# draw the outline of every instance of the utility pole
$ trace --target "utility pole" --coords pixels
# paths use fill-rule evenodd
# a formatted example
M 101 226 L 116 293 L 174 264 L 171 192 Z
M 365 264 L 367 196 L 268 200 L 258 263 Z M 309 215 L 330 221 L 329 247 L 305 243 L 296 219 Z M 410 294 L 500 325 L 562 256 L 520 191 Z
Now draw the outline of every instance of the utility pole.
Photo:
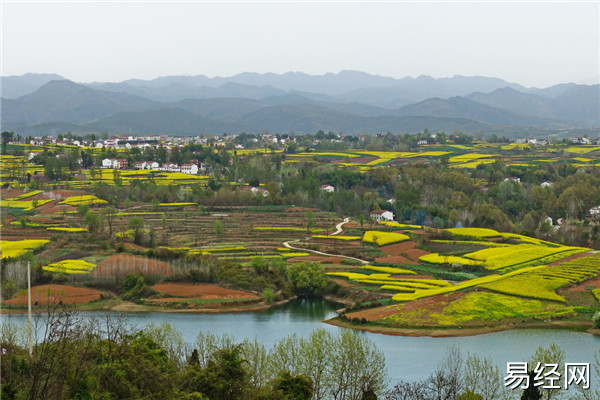
M 30 263 L 28 260 L 27 269 L 28 291 L 28 336 L 29 354 L 31 358 L 33 352 L 32 327 L 32 315 L 31 292 L 31 274 Z

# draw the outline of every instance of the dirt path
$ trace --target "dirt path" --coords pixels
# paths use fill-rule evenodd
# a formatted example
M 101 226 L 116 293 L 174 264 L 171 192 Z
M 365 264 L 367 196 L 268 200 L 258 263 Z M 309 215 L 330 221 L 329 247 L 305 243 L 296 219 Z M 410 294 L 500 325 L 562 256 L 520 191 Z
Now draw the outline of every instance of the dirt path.
M 304 252 L 309 252 L 321 255 L 332 257 L 336 257 L 354 260 L 361 262 L 363 264 L 369 264 L 369 262 L 355 257 L 327 253 L 309 249 L 294 246 L 289 243 L 298 243 L 298 240 L 291 240 L 289 241 L 283 242 L 283 245 L 288 248 L 295 250 L 300 250 Z M 345 218 L 341 223 L 336 225 L 336 231 L 330 235 L 339 234 L 342 230 L 342 225 L 351 221 L 349 218 Z
M 342 222 L 336 225 L 336 231 L 331 234 L 331 236 L 336 235 L 337 235 L 343 231 L 342 226 L 347 223 L 350 222 L 350 218 L 345 218 Z

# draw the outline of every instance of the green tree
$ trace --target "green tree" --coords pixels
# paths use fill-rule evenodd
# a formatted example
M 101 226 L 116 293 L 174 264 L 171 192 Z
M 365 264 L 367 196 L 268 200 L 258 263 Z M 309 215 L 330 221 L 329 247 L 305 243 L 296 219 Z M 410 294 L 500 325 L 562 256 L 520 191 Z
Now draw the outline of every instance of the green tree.
M 90 211 L 85 214 L 85 222 L 88 227 L 89 232 L 95 232 L 99 229 L 101 220 L 99 216 L 95 213 Z
M 272 385 L 277 394 L 274 396 L 280 395 L 282 399 L 289 400 L 310 400 L 313 395 L 312 380 L 307 375 L 299 375 L 293 376 L 287 371 L 283 371 L 277 378 L 273 380 Z
M 269 288 L 265 288 L 263 292 L 263 296 L 264 300 L 267 304 L 271 304 L 273 303 L 275 299 L 275 295 L 273 289 Z
M 314 226 L 315 221 L 314 220 L 314 212 L 311 210 L 309 210 L 304 213 L 306 223 L 307 231 L 311 232 L 310 231 Z
M 142 218 L 138 217 L 133 217 L 135 218 L 131 218 L 128 222 L 128 229 L 133 230 L 134 232 L 134 243 L 139 244 L 141 244 L 142 240 L 144 224 L 144 220 Z
M 292 285 L 295 292 L 299 294 L 323 294 L 328 285 L 329 281 L 324 269 L 321 264 L 314 262 L 300 262 L 288 266 L 286 270 L 287 279 Z
M 250 263 L 256 275 L 261 275 L 265 274 L 268 270 L 268 266 L 267 261 L 265 258 L 261 257 L 253 257 Z
M 77 212 L 81 217 L 85 217 L 85 216 L 89 211 L 89 205 L 87 204 L 79 204 L 77 208 Z
M 49 157 L 46 161 L 44 168 L 44 173 L 46 177 L 50 180 L 55 181 L 65 180 L 68 175 L 65 170 L 67 169 L 66 163 L 62 160 L 58 158 L 53 157 Z
M 102 209 L 102 214 L 104 218 L 104 219 L 107 223 L 109 228 L 109 236 L 113 237 L 112 236 L 113 228 L 113 217 L 116 212 L 115 208 L 111 206 Z
M 533 385 L 535 375 L 533 371 L 529 371 L 528 373 L 529 377 L 529 381 L 530 383 L 526 389 L 523 392 L 520 399 L 523 400 L 540 400 L 542 399 L 542 395 L 538 386 Z
M 199 392 L 203 393 L 212 400 L 226 400 L 245 399 L 248 392 L 248 387 L 249 379 L 248 374 L 244 367 L 244 361 L 241 357 L 241 348 L 239 345 L 229 349 L 224 349 L 218 350 L 212 355 L 203 371 L 199 376 L 196 382 L 198 384 L 194 389 Z
M 541 346 L 537 348 L 529 364 L 534 367 L 534 372 L 537 372 L 537 368 L 542 368 L 547 365 L 552 364 L 558 365 L 559 375 L 564 369 L 565 352 L 555 344 L 551 344 L 549 347 L 545 348 Z M 561 389 L 542 388 L 541 393 L 544 400 L 549 400 L 560 395 Z M 561 374 L 560 379 L 556 381 L 556 385 L 561 387 L 564 386 L 564 376 Z M 529 382 L 533 383 L 532 378 Z M 541 371 L 545 373 L 549 371 Z
M 6 152 L 7 146 L 9 142 L 13 140 L 14 136 L 14 132 L 10 131 L 5 131 L 1 133 L 2 147 L 2 151 L 5 152 Z
M 222 236 L 223 234 L 223 225 L 221 221 L 220 220 L 216 220 L 214 224 L 214 226 L 215 234 L 218 236 Z

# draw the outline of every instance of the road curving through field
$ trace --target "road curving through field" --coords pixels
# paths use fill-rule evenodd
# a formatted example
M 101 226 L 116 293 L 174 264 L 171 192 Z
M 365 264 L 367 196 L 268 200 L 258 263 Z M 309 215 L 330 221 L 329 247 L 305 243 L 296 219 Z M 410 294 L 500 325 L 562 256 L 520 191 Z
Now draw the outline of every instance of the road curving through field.
M 343 258 L 348 259 L 355 260 L 364 264 L 369 264 L 369 262 L 355 257 L 327 253 L 309 249 L 294 246 L 289 243 L 298 243 L 298 241 L 296 240 L 288 241 L 282 243 L 287 248 L 295 250 L 299 250 L 313 253 L 326 256 Z M 331 234 L 331 236 L 336 235 L 342 232 L 342 226 L 346 223 L 350 222 L 350 218 L 345 218 L 342 222 L 336 225 L 336 231 Z

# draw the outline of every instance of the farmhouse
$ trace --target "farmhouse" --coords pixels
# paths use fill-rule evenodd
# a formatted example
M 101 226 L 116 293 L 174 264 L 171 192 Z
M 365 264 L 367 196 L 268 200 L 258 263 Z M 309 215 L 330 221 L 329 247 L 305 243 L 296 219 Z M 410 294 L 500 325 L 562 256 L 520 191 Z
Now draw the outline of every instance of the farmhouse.
M 375 211 L 371 211 L 370 216 L 371 219 L 377 222 L 388 221 L 392 221 L 394 220 L 394 216 L 393 212 L 385 210 L 373 210 Z
M 252 186 L 249 185 L 241 187 L 241 190 L 245 191 L 249 191 L 255 196 L 257 196 L 259 194 L 260 194 L 264 197 L 270 196 L 269 195 L 269 191 L 265 189 L 261 188 L 259 188 Z
M 161 170 L 169 172 L 181 172 L 181 171 L 180 167 L 176 164 L 172 163 L 164 163 L 162 166 Z
M 107 158 L 102 160 L 102 168 L 112 168 L 114 159 Z
M 520 183 L 520 178 L 516 177 L 508 177 L 503 180 L 505 181 L 511 181 L 516 183 Z
M 554 186 L 553 185 L 553 183 L 548 181 L 543 182 L 540 186 L 543 188 L 546 188 Z
M 126 168 L 128 165 L 128 161 L 125 159 L 106 158 L 108 159 L 102 159 L 102 168 L 108 168 L 119 169 Z
M 181 172 L 183 173 L 190 174 L 194 174 L 194 175 L 198 173 L 198 167 L 196 164 L 192 163 L 186 163 L 181 166 Z
M 333 186 L 326 184 L 320 186 L 320 190 L 330 193 L 333 193 L 335 189 Z

